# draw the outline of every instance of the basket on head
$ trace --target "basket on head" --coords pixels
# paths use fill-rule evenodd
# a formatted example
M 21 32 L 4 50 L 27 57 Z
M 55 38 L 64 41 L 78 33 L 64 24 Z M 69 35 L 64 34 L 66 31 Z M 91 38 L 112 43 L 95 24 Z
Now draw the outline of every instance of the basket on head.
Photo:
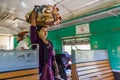
M 35 6 L 33 10 L 35 10 L 36 14 L 37 14 L 36 21 L 37 26 L 42 26 L 47 25 L 52 26 L 57 25 L 61 23 L 62 19 L 59 13 L 58 12 L 59 10 L 60 9 L 55 6 L 50 5 L 46 5 L 38 6 L 39 5 Z M 25 16 L 26 20 L 26 22 L 30 23 L 31 21 L 31 15 L 32 11 L 28 12 Z

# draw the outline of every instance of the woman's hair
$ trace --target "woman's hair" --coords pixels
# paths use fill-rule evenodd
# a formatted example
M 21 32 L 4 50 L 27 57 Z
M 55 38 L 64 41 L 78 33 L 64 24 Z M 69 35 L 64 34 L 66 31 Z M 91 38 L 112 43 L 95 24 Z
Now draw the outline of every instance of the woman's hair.
M 37 26 L 37 27 L 36 31 L 40 31 L 43 27 L 46 28 L 48 28 L 48 26 Z
M 24 35 L 20 34 L 16 35 L 21 39 L 19 40 L 23 40 L 24 39 Z
M 22 39 L 24 39 L 25 34 L 29 32 L 26 31 L 24 31 L 17 34 L 19 35 L 16 35 Z

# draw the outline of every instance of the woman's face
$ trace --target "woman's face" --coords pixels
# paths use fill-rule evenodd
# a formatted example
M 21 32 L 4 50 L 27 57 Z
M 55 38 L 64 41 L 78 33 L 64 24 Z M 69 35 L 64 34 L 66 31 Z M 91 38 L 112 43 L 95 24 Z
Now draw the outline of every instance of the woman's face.
M 37 32 L 39 37 L 40 38 L 45 39 L 47 37 L 48 33 L 48 28 L 47 27 L 43 27 L 40 29 L 41 30 Z

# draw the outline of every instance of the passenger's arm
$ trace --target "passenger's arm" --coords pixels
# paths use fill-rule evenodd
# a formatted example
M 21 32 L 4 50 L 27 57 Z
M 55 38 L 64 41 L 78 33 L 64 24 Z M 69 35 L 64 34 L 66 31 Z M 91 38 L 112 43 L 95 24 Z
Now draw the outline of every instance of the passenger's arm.
M 58 75 L 59 74 L 59 70 L 56 60 L 55 55 L 55 51 L 53 49 L 52 53 L 53 53 L 52 57 L 52 61 L 55 68 L 55 74 Z
M 55 61 L 54 59 L 53 64 L 55 68 L 55 74 L 58 75 L 59 73 L 58 65 L 57 64 L 56 59 Z
M 30 29 L 30 35 L 31 43 L 34 44 L 36 42 L 37 38 L 36 31 L 36 27 L 35 26 L 31 26 Z
M 33 9 L 33 11 L 31 15 L 31 21 L 30 34 L 31 43 L 34 44 L 37 39 L 36 30 L 36 13 Z

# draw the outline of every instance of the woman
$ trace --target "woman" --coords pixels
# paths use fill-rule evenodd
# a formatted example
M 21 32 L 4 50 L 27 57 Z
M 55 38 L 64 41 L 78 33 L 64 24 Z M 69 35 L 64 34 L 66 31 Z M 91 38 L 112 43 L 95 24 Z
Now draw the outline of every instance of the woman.
M 25 31 L 26 32 L 22 32 L 17 35 L 17 41 L 18 43 L 16 49 L 19 50 L 29 49 L 27 42 L 24 41 L 25 35 L 27 32 Z
M 31 43 L 33 44 L 37 44 L 35 43 L 39 44 L 39 74 L 41 74 L 41 76 L 40 80 L 54 80 L 54 77 L 52 69 L 52 63 L 55 67 L 55 73 L 58 74 L 59 72 L 58 67 L 56 63 L 55 54 L 53 50 L 52 43 L 48 40 L 46 38 L 48 34 L 48 27 L 46 26 L 37 26 L 36 23 L 36 13 L 34 10 L 31 15 L 31 24 L 30 31 Z M 34 46 L 33 48 L 35 48 Z

